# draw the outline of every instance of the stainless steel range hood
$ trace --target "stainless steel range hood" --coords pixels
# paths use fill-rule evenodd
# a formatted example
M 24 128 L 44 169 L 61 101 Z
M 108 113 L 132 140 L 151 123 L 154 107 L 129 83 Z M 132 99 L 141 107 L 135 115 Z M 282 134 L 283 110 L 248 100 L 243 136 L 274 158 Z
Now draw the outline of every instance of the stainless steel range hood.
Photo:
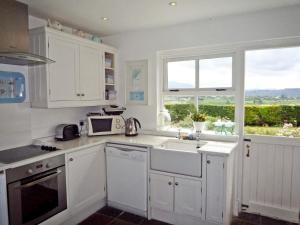
M 29 44 L 28 21 L 28 5 L 18 2 L 14 0 L 0 0 L 0 64 L 8 64 L 25 66 L 31 66 L 45 64 L 49 63 L 53 63 L 54 61 L 43 56 L 36 55 L 29 52 Z

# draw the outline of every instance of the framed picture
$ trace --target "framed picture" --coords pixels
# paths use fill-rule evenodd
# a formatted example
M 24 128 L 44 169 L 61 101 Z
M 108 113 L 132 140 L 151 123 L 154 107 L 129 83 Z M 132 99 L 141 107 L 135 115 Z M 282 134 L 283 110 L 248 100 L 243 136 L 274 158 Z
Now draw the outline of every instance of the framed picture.
M 126 104 L 131 105 L 147 105 L 148 103 L 148 60 L 140 60 L 136 61 L 128 61 L 126 64 Z

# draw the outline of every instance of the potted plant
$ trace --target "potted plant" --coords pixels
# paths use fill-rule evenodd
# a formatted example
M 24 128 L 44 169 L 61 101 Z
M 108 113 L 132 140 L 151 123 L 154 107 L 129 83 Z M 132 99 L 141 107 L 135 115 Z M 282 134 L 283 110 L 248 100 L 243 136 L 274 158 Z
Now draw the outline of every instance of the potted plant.
M 196 112 L 192 114 L 191 117 L 193 121 L 194 129 L 197 131 L 202 131 L 204 128 L 205 127 L 206 115 L 202 113 Z

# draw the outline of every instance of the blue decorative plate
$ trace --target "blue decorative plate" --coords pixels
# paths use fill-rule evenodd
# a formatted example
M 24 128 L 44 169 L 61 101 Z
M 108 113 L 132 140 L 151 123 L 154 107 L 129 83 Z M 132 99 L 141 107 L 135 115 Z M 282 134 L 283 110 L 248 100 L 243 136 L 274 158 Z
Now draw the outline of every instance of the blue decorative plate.
M 26 97 L 25 82 L 25 78 L 23 74 L 18 72 L 14 72 L 0 71 L 0 103 L 19 103 L 24 102 L 24 101 Z

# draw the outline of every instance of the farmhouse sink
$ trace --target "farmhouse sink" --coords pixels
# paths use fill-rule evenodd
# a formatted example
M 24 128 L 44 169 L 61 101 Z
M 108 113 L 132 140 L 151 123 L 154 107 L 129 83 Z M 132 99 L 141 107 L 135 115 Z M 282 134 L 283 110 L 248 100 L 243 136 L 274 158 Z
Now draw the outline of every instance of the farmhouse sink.
M 202 153 L 198 153 L 197 142 L 193 141 L 172 140 L 168 140 L 157 147 L 152 149 L 150 153 L 150 165 L 152 170 L 156 170 L 166 172 L 179 174 L 192 176 L 197 177 L 202 177 Z M 200 147 L 205 145 L 207 142 L 200 142 Z
M 195 141 L 174 140 L 170 140 L 163 142 L 160 147 L 161 148 L 165 149 L 165 150 L 191 152 L 198 152 L 196 151 L 200 149 L 208 142 L 202 141 L 198 142 L 198 143 Z

